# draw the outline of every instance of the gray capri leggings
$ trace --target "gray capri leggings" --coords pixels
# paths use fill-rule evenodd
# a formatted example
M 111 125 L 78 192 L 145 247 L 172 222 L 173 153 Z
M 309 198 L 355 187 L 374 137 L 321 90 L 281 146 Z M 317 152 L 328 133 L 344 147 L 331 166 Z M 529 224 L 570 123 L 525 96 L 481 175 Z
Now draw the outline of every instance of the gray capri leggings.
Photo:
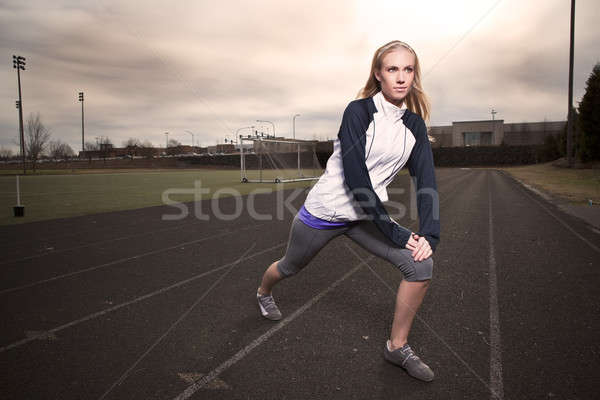
M 344 234 L 361 246 L 375 255 L 388 261 L 401 270 L 406 281 L 419 281 L 432 279 L 433 261 L 431 256 L 421 261 L 414 261 L 411 250 L 397 246 L 382 234 L 372 221 L 367 220 L 357 221 L 347 226 L 330 229 L 315 229 L 303 223 L 296 214 L 290 230 L 286 254 L 277 264 L 278 271 L 284 277 L 294 275 L 307 265 L 328 242 L 339 235 Z

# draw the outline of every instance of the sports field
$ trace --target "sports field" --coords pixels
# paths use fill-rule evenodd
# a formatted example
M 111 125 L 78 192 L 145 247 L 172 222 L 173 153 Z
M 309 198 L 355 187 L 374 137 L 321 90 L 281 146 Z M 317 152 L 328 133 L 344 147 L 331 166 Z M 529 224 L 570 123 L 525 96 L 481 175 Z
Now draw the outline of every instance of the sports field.
M 440 198 L 441 241 L 434 255 L 433 280 L 409 336 L 409 343 L 437 375 L 432 383 L 419 382 L 383 359 L 383 347 L 389 334 L 401 272 L 342 235 L 330 242 L 301 273 L 281 282 L 272 292 L 285 318 L 277 322 L 262 318 L 254 297 L 264 269 L 284 255 L 291 222 L 311 183 L 278 184 L 240 184 L 239 173 L 191 171 L 181 172 L 25 177 L 22 182 L 26 215 L 39 221 L 16 224 L 4 213 L 1 227 L 1 281 L 0 391 L 3 399 L 559 399 L 595 399 L 600 377 L 599 267 L 600 235 L 585 222 L 570 215 L 525 188 L 505 172 L 493 169 L 437 168 L 436 173 Z M 397 221 L 416 232 L 419 223 L 412 211 L 409 177 L 404 172 L 391 183 L 389 208 Z M 184 193 L 186 217 L 178 207 L 160 202 L 162 193 L 170 188 L 193 189 L 197 179 L 214 193 L 221 187 L 247 191 L 244 195 L 193 200 L 193 194 Z M 1 177 L 3 209 L 14 206 L 14 177 Z M 397 216 L 390 206 L 405 205 L 407 213 Z
M 178 202 L 188 202 L 210 198 L 214 196 L 227 196 L 233 193 L 247 194 L 258 189 L 266 192 L 301 187 L 308 187 L 312 181 L 285 182 L 280 184 L 268 183 L 241 183 L 240 170 L 218 170 L 212 169 L 174 170 L 97 170 L 72 173 L 68 171 L 47 171 L 41 170 L 38 174 L 19 177 L 20 201 L 25 207 L 25 217 L 16 219 L 13 214 L 13 206 L 17 205 L 16 184 L 16 177 L 7 174 L 0 176 L 0 203 L 2 210 L 0 217 L 0 225 L 23 223 L 58 218 L 64 218 L 104 212 L 125 210 L 162 205 L 166 204 L 165 198 Z M 266 170 L 262 172 L 262 179 L 273 179 L 279 176 L 292 176 L 297 171 L 277 170 Z M 250 171 L 249 178 L 258 179 L 258 172 Z M 314 171 L 303 171 L 308 175 Z

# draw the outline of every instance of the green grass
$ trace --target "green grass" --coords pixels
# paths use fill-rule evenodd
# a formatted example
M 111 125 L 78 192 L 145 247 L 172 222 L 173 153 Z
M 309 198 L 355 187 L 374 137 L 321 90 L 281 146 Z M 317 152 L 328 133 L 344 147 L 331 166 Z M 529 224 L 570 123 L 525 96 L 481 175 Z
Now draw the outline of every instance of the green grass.
M 596 168 L 590 169 L 571 169 L 552 166 L 552 162 L 516 167 L 509 167 L 499 168 L 511 174 L 516 178 L 534 187 L 551 193 L 574 204 L 585 204 L 590 200 L 597 204 L 600 203 L 600 169 Z
M 16 192 L 16 179 L 14 175 L 0 175 L 0 202 L 2 206 L 0 216 L 0 225 L 7 225 L 105 212 L 163 205 L 163 192 L 170 190 L 169 200 L 183 202 L 211 198 L 220 188 L 236 189 L 240 194 L 245 195 L 258 188 L 264 191 L 310 187 L 316 181 L 304 181 L 278 184 L 268 183 L 240 183 L 240 170 L 193 169 L 177 170 L 130 170 L 76 170 L 75 174 L 67 170 L 46 170 L 34 175 L 20 176 L 21 205 L 25 205 L 25 216 L 17 218 L 13 213 L 13 206 L 17 205 Z M 209 189 L 208 194 L 193 193 L 196 182 L 199 187 Z M 226 191 L 219 196 L 231 196 Z

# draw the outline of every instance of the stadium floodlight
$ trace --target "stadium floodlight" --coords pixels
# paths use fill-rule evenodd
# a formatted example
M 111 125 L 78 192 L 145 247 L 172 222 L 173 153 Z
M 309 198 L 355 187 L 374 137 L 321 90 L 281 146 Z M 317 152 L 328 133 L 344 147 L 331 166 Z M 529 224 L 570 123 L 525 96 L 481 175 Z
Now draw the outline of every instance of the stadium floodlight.
M 19 117 L 20 143 L 22 158 L 24 174 L 26 173 L 25 154 L 24 132 L 23 127 L 22 97 L 21 92 L 20 71 L 25 69 L 25 57 L 13 55 L 13 68 L 17 69 L 18 84 L 19 98 Z
M 316 154 L 317 141 L 282 139 L 266 139 L 259 137 L 250 137 L 246 138 L 240 135 L 241 181 L 245 183 L 251 182 L 258 183 L 278 183 L 311 180 L 319 179 L 322 169 Z M 244 149 L 244 142 L 251 143 L 254 154 L 246 155 Z

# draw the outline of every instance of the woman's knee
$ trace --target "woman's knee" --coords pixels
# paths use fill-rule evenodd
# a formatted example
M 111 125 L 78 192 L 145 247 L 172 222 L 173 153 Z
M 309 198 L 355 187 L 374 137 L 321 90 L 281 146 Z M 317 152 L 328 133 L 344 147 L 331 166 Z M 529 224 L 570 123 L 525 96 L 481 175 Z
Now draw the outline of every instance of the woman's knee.
M 277 270 L 282 279 L 292 276 L 298 273 L 305 265 L 298 264 L 297 262 L 288 262 L 285 257 L 277 262 Z
M 433 260 L 431 256 L 423 260 L 419 261 L 414 261 L 411 256 L 410 260 L 404 267 L 399 266 L 404 274 L 404 278 L 408 281 L 412 282 L 417 281 L 427 281 L 432 279 L 433 265 Z

